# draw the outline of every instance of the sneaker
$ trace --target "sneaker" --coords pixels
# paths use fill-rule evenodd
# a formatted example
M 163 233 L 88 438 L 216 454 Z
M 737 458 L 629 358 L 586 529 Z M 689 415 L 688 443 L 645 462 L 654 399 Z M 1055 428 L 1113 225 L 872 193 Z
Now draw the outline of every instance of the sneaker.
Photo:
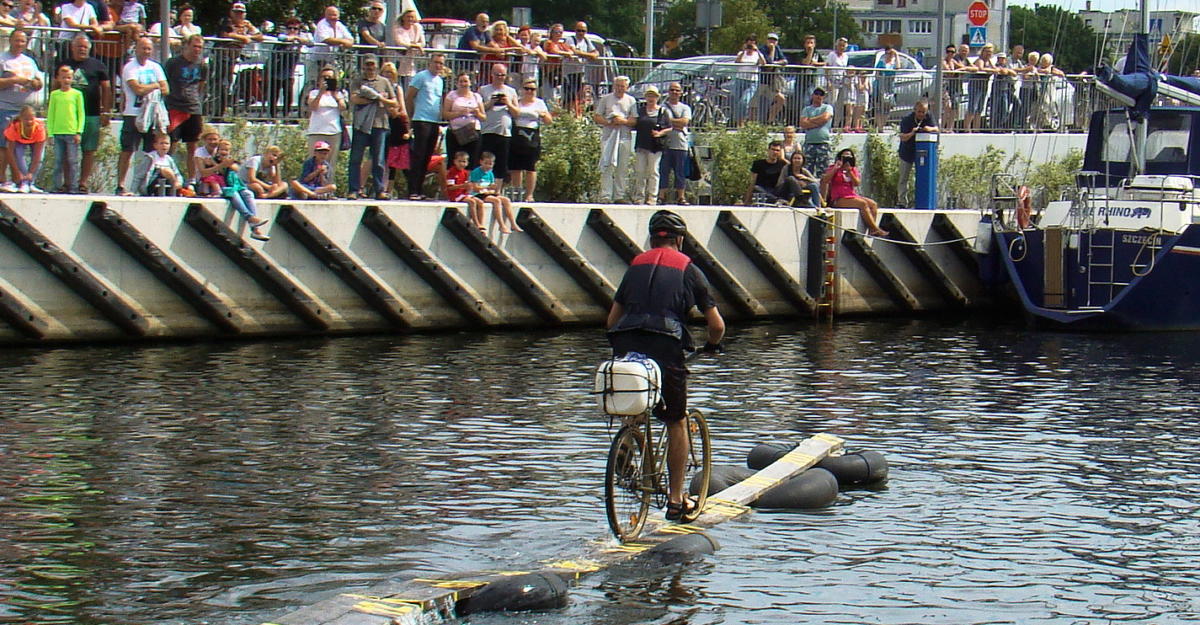
M 252 229 L 250 234 L 250 238 L 261 241 L 269 241 L 270 237 L 256 229 Z
M 0 192 L 13 193 L 18 193 L 18 187 L 11 182 L 0 183 Z
M 27 194 L 31 192 L 31 185 L 27 182 L 22 182 L 19 187 L 18 192 L 21 193 Z
M 33 184 L 29 184 L 29 191 L 32 193 L 37 193 L 41 194 L 46 192 L 35 185 Z

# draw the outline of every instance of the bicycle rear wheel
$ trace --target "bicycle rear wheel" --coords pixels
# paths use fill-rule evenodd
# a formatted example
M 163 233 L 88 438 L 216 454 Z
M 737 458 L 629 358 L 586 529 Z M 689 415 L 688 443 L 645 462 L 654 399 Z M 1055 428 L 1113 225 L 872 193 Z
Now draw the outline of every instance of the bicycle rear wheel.
M 613 440 L 607 460 L 605 480 L 605 496 L 606 514 L 610 528 L 617 539 L 623 542 L 634 539 L 640 534 L 649 511 L 651 494 L 645 487 L 645 477 L 644 473 L 646 450 L 645 438 L 641 428 L 635 424 L 622 426 Z
M 687 485 L 696 505 L 690 513 L 682 515 L 681 521 L 687 523 L 695 520 L 702 513 L 707 500 L 711 474 L 711 444 L 710 433 L 705 418 L 698 410 L 692 409 L 688 415 L 689 449 L 687 472 L 684 483 Z

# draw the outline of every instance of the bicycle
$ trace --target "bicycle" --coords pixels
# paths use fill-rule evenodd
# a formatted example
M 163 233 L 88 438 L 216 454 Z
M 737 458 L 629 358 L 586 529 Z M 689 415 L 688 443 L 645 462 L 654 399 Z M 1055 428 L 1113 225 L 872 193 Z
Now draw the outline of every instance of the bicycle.
M 621 416 L 622 422 L 611 444 L 606 465 L 605 484 L 606 514 L 610 528 L 619 541 L 626 542 L 636 539 L 644 527 L 651 504 L 660 509 L 666 508 L 668 497 L 668 472 L 666 462 L 668 436 L 664 426 L 654 433 L 652 413 L 656 401 L 647 401 L 639 414 Z M 688 457 L 684 484 L 687 489 L 694 484 L 696 493 L 690 496 L 695 506 L 681 517 L 680 523 L 690 523 L 700 516 L 706 503 L 711 472 L 711 440 L 706 420 L 698 410 L 692 409 L 684 419 L 688 436 Z M 654 377 L 652 393 L 657 396 L 657 376 Z

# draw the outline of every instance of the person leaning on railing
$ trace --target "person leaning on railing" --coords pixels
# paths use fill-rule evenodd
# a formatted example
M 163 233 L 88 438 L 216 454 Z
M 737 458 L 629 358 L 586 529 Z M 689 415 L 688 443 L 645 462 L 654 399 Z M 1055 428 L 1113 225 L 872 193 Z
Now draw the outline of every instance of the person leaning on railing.
M 72 2 L 61 4 L 58 9 L 60 24 L 63 28 L 76 29 L 83 31 L 90 31 L 94 37 L 100 37 L 103 33 L 95 7 L 84 0 L 73 0 Z M 74 36 L 68 29 L 59 32 L 59 38 L 65 40 L 70 39 Z
M 230 87 L 233 82 L 235 66 L 243 48 L 249 44 L 263 41 L 264 37 L 257 27 L 246 19 L 246 5 L 242 2 L 236 2 L 232 5 L 228 18 L 223 18 L 218 27 L 218 37 L 222 39 L 215 45 L 210 62 L 214 65 L 210 69 L 214 83 L 216 95 L 215 117 L 224 116 L 225 108 L 230 105 Z
M 401 90 L 406 90 L 411 79 L 416 74 L 414 57 L 422 54 L 426 43 L 423 29 L 420 25 L 417 13 L 414 9 L 408 9 L 402 13 L 393 29 L 393 37 L 395 44 L 399 49 L 396 61 L 396 66 L 399 79 L 397 84 Z

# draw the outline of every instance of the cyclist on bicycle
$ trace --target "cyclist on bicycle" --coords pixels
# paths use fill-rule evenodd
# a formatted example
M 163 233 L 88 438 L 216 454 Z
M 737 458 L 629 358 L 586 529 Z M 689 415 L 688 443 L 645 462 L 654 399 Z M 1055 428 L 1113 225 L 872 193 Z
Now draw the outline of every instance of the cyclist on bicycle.
M 702 271 L 681 250 L 687 226 L 680 216 L 670 211 L 660 210 L 651 217 L 649 227 L 651 249 L 637 256 L 623 277 L 607 319 L 608 336 L 616 358 L 631 352 L 641 352 L 659 364 L 662 375 L 662 400 L 653 412 L 666 425 L 668 440 L 669 495 L 666 518 L 673 521 L 690 512 L 695 504 L 685 496 L 683 483 L 688 459 L 688 433 L 686 425 L 686 381 L 685 352 L 694 350 L 694 344 L 685 323 L 692 308 L 697 307 L 704 315 L 707 325 L 707 341 L 703 349 L 707 352 L 718 352 L 725 329 L 725 324 L 709 291 L 709 284 Z

